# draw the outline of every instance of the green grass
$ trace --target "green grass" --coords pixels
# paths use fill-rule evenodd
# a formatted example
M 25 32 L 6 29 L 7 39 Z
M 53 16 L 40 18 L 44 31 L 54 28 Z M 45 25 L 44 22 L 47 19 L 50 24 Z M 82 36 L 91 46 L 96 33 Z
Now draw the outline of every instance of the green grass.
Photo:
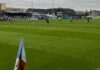
M 92 20 L 92 21 L 88 23 L 84 20 L 76 20 L 72 23 L 69 22 L 71 21 L 65 20 L 56 20 L 50 21 L 50 24 L 46 24 L 45 21 L 41 20 L 39 21 L 16 21 L 14 25 L 10 22 L 0 22 L 0 70 L 13 70 L 17 54 L 19 42 L 21 37 L 24 37 L 26 54 L 27 60 L 26 67 L 25 65 L 25 70 L 95 70 L 100 67 L 100 20 Z

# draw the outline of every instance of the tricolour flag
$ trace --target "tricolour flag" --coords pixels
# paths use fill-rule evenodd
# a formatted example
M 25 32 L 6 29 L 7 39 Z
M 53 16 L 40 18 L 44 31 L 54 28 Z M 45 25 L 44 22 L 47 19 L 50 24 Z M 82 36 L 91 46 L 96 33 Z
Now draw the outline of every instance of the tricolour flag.
M 19 48 L 17 56 L 15 65 L 14 70 L 24 70 L 24 69 L 26 62 L 26 58 L 24 46 L 24 42 L 22 38 L 19 45 Z

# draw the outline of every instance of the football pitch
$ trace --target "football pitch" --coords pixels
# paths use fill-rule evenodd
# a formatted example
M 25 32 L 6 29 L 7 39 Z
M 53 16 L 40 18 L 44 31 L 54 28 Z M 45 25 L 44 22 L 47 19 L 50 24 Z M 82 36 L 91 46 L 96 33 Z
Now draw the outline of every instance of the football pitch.
M 16 21 L 14 25 L 10 22 L 0 22 L 0 70 L 13 70 L 14 68 L 16 58 L 19 46 L 19 42 L 21 37 L 24 37 L 24 43 L 25 47 L 26 55 L 27 62 L 26 63 L 25 70 L 99 70 L 100 66 L 100 20 L 93 20 L 90 22 L 89 23 L 85 20 L 76 20 L 72 23 L 71 24 L 69 20 L 54 20 L 50 21 L 50 24 L 47 24 L 44 20 L 41 20 L 37 21 Z

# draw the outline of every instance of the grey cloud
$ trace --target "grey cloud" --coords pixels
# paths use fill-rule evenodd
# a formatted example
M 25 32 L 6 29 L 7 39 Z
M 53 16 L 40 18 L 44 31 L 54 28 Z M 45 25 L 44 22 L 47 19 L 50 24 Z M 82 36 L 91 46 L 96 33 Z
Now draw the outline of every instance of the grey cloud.
M 59 7 L 72 8 L 78 10 L 92 9 L 96 9 L 100 10 L 100 0 L 54 0 L 54 7 Z M 9 5 L 7 6 L 21 7 L 28 7 L 26 8 L 31 7 L 31 3 L 32 5 L 31 0 L 15 0 L 14 4 L 13 2 L 12 4 L 12 0 L 3 0 L 3 2 L 5 2 Z M 52 0 L 35 0 L 33 1 L 37 1 L 33 3 L 33 6 L 37 8 L 48 8 L 52 7 Z

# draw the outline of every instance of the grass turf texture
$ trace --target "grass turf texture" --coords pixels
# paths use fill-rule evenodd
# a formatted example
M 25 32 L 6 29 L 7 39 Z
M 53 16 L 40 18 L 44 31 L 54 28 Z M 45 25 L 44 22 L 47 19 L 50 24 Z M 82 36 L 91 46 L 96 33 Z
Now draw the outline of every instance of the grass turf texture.
M 15 24 L 11 24 L 10 22 L 0 22 L 0 70 L 13 70 L 18 49 L 20 37 L 24 36 L 25 46 L 26 54 L 27 58 L 27 62 L 25 68 L 25 70 L 96 70 L 99 66 L 100 68 L 100 20 L 93 20 L 89 23 L 88 23 L 84 20 L 77 20 L 72 23 L 66 20 L 56 20 L 50 21 L 50 24 L 46 24 L 44 20 L 43 22 L 42 20 L 40 21 L 16 21 Z

